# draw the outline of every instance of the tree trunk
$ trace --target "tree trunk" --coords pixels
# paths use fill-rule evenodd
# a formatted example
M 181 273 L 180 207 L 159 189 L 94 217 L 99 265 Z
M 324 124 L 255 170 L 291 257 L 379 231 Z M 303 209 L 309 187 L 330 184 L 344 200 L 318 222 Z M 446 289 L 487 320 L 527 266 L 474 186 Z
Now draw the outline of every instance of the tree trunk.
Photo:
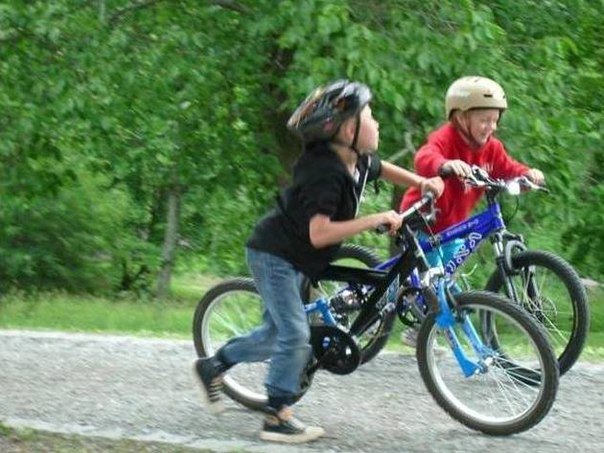
M 160 270 L 157 287 L 157 297 L 164 300 L 170 293 L 170 289 L 171 275 L 175 257 L 177 241 L 180 212 L 181 194 L 178 185 L 174 185 L 168 190 L 167 201 L 167 212 L 166 227 L 162 249 L 162 257 Z

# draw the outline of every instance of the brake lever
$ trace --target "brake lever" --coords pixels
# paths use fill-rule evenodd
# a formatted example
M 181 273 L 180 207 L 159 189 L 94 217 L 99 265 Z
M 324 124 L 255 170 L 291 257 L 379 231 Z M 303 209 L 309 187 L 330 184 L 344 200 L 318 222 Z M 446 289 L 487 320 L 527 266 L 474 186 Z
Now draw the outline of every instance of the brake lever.
M 518 181 L 521 186 L 527 188 L 531 190 L 541 191 L 546 193 L 550 193 L 550 190 L 545 186 L 545 182 L 543 185 L 536 184 L 529 179 L 529 178 L 525 176 L 522 176 L 517 178 Z
M 472 175 L 464 177 L 463 180 L 468 184 L 475 187 L 481 187 L 486 186 L 486 182 L 482 181 L 478 179 L 472 173 Z
M 486 183 L 490 181 L 491 179 L 488 173 L 480 167 L 476 165 L 472 165 L 471 169 L 473 178 L 479 179 Z

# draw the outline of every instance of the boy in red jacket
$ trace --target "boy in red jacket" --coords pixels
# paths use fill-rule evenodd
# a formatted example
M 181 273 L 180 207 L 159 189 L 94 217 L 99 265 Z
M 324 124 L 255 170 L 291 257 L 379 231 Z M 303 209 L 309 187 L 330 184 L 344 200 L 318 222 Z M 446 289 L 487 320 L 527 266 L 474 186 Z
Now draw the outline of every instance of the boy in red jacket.
M 540 170 L 532 169 L 510 157 L 506 152 L 502 142 L 493 136 L 502 114 L 507 108 L 507 99 L 504 91 L 499 84 L 488 78 L 476 76 L 466 76 L 454 81 L 446 93 L 445 104 L 448 122 L 430 134 L 427 141 L 417 152 L 414 161 L 416 174 L 426 177 L 448 174 L 452 176 L 445 180 L 445 188 L 443 194 L 436 202 L 438 216 L 432 230 L 437 233 L 467 218 L 482 196 L 484 190 L 466 185 L 463 178 L 471 175 L 471 165 L 478 165 L 494 178 L 509 179 L 523 174 L 537 184 L 543 184 L 544 176 Z M 400 206 L 401 211 L 406 209 L 421 197 L 420 190 L 411 186 L 405 193 Z M 444 263 L 448 262 L 463 241 L 459 240 L 441 247 L 442 259 Z M 415 332 L 410 328 L 403 335 L 403 341 L 410 346 L 415 346 Z M 428 260 L 435 265 L 440 263 L 441 257 L 438 251 L 428 255 Z

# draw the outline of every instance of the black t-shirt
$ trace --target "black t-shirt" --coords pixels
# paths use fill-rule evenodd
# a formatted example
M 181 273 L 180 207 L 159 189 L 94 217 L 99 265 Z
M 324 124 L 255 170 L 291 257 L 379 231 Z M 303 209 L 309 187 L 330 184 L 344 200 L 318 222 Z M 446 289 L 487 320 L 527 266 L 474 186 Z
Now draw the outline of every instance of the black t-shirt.
M 343 221 L 355 218 L 363 191 L 367 182 L 377 179 L 381 171 L 381 162 L 377 156 L 363 156 L 358 160 L 356 178 L 352 177 L 337 154 L 329 148 L 329 143 L 320 143 L 306 149 L 294 167 L 292 184 L 281 192 L 277 201 L 277 207 L 262 218 L 256 226 L 247 244 L 248 247 L 280 256 L 292 264 L 307 276 L 314 278 L 334 259 L 340 244 L 317 249 L 310 244 L 309 231 L 310 219 L 317 214 L 324 214 L 334 221 Z

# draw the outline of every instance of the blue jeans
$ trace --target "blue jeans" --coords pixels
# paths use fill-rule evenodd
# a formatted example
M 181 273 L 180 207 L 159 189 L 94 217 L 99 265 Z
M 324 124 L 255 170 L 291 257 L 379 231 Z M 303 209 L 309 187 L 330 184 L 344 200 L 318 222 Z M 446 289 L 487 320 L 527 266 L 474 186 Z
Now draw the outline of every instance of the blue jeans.
M 270 358 L 270 366 L 265 382 L 269 398 L 281 400 L 287 405 L 293 404 L 293 397 L 300 392 L 300 380 L 301 374 L 311 356 L 310 335 L 310 328 L 301 297 L 300 291 L 303 275 L 288 262 L 280 257 L 253 249 L 247 248 L 246 252 L 248 264 L 263 302 L 263 324 L 247 334 L 230 340 L 220 351 L 221 356 L 229 363 L 265 361 Z

